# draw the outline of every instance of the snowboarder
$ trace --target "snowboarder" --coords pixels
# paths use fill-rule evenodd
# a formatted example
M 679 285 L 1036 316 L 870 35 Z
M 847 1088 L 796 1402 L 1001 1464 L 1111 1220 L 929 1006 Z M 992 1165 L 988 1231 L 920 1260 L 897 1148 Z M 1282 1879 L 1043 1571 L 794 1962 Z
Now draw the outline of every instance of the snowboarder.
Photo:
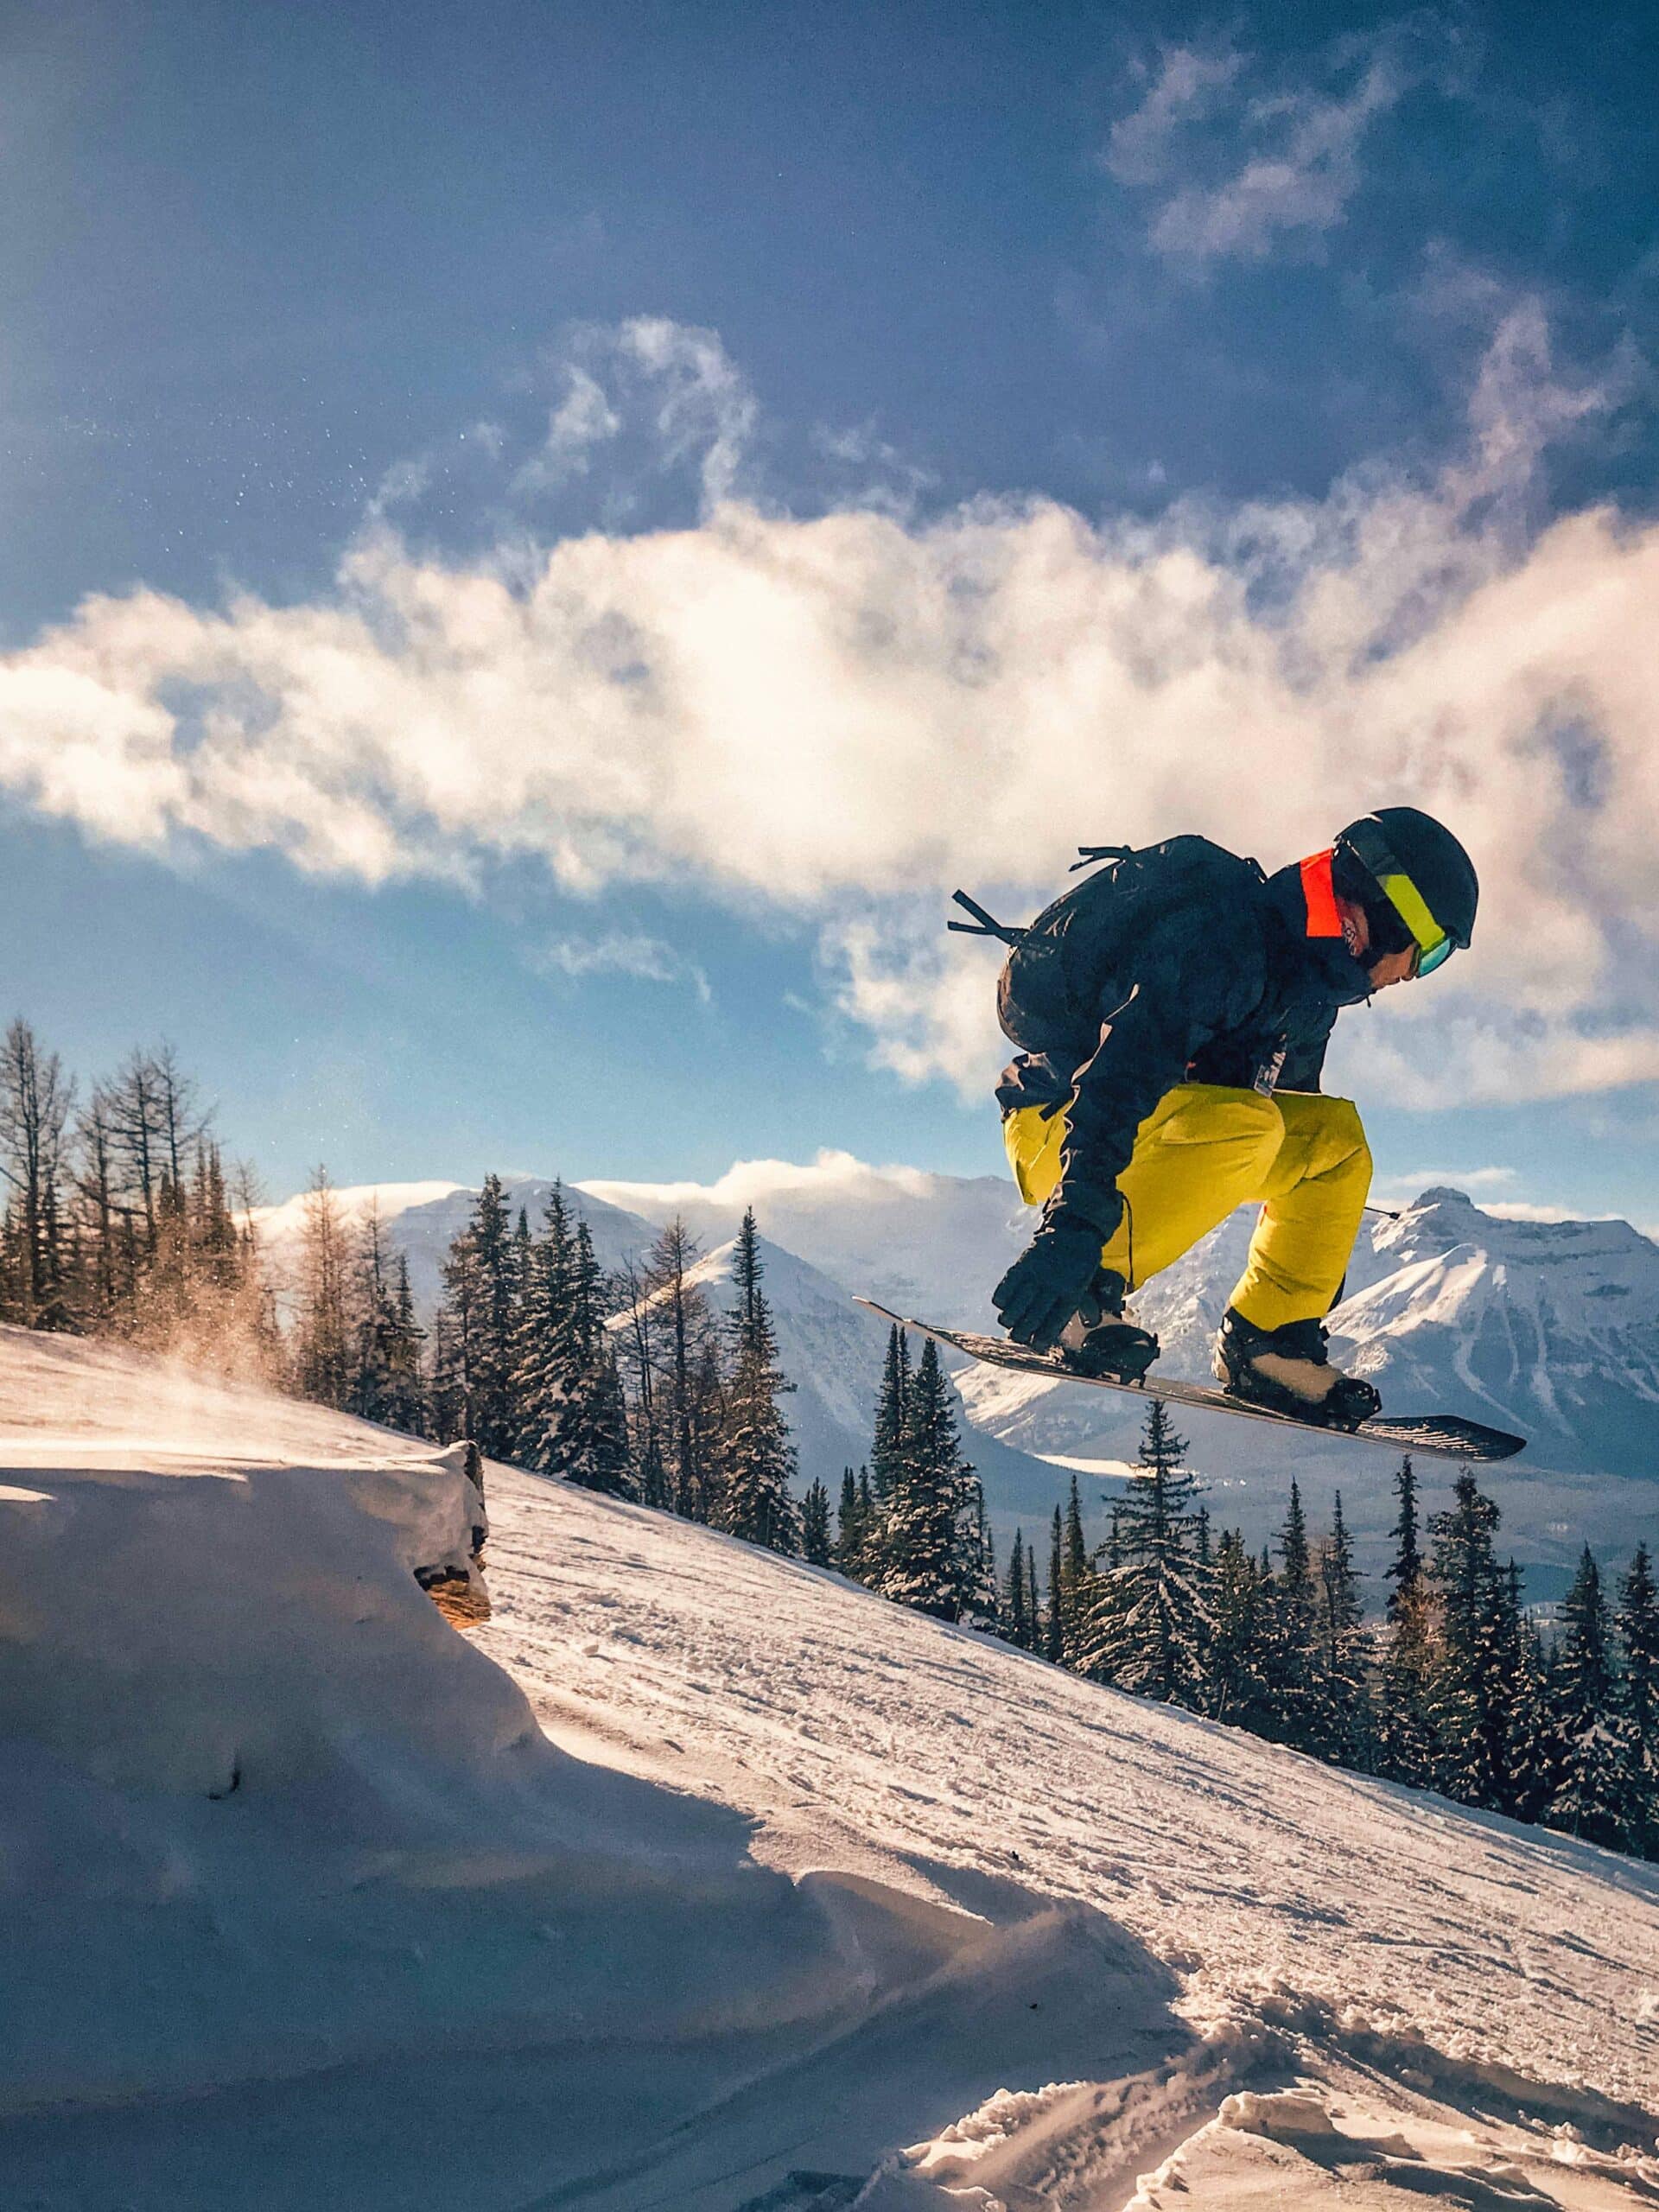
M 1471 941 L 1479 886 L 1466 851 L 1444 826 L 1414 808 L 1385 807 L 1345 828 L 1332 846 L 1273 874 L 1196 836 L 1147 849 L 1084 848 L 1079 866 L 1109 860 L 1021 931 L 1006 930 L 959 892 L 978 929 L 1011 944 L 999 987 L 999 1017 L 1019 1052 L 998 1086 L 1006 1147 L 1023 1200 L 1045 1210 L 1033 1242 L 997 1284 L 994 1302 L 1009 1337 L 1039 1351 L 1058 1347 L 1080 1373 L 1136 1379 L 1158 1355 L 1157 1339 L 1125 1314 L 1124 1300 L 1243 1203 L 1262 1209 L 1216 1344 L 1216 1374 L 1230 1395 L 1320 1424 L 1351 1427 L 1379 1408 L 1376 1389 L 1329 1364 L 1323 1319 L 1339 1295 L 1370 1185 L 1371 1160 L 1355 1104 L 1318 1090 L 1326 1044 L 1339 1009 L 1435 969 Z

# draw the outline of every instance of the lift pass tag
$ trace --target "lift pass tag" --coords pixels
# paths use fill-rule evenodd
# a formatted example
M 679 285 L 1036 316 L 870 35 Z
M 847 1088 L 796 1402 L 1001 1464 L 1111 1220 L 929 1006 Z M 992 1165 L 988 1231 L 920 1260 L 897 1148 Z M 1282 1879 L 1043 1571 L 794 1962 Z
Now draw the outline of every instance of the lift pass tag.
M 1253 1087 L 1256 1092 L 1267 1096 L 1273 1095 L 1287 1057 L 1287 1048 L 1281 1046 L 1268 1059 L 1261 1065 L 1255 1077 Z

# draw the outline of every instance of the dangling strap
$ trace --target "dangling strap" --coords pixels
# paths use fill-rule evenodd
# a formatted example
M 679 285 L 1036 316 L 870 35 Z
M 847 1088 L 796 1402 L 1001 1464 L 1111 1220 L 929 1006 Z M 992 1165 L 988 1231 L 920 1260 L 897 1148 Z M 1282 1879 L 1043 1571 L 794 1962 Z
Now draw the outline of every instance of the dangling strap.
M 1069 871 L 1074 873 L 1107 859 L 1121 861 L 1130 857 L 1135 849 L 1128 845 L 1080 846 L 1077 849 L 1080 856 Z
M 1020 944 L 1026 933 L 1022 929 L 1012 929 L 995 921 L 987 910 L 963 890 L 958 889 L 953 894 L 953 899 L 975 918 L 974 921 L 966 923 L 952 919 L 946 923 L 950 931 L 994 938 L 1011 946 Z

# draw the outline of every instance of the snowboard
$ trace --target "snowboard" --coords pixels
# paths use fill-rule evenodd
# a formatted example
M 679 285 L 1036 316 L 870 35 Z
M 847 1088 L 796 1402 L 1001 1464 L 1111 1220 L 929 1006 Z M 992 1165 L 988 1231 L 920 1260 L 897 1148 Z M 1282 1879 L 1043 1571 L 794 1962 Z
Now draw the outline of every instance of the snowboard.
M 1169 1404 L 1262 1421 L 1334 1440 L 1376 1444 L 1394 1451 L 1433 1454 L 1482 1464 L 1506 1459 L 1525 1448 L 1526 1440 L 1458 1415 L 1376 1415 L 1351 1429 L 1325 1426 L 1248 1402 L 1216 1387 L 1158 1376 L 1154 1369 L 1141 1382 L 1130 1382 L 1078 1373 L 1066 1363 L 1061 1353 L 1040 1353 L 1008 1339 L 957 1331 L 896 1314 L 870 1298 L 859 1297 L 857 1302 L 891 1323 L 932 1338 L 979 1362 L 1014 1370 L 1148 1398 L 1155 1396 Z

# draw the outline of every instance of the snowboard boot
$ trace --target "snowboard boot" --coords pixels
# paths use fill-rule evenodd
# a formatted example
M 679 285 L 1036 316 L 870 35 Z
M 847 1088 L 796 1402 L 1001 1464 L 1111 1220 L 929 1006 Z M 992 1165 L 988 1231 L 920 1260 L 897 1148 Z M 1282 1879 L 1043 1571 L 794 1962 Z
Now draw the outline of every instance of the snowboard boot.
M 1132 1383 L 1140 1382 L 1160 1351 L 1158 1338 L 1127 1319 L 1123 1310 L 1125 1287 L 1122 1277 L 1103 1268 L 1097 1272 L 1090 1298 L 1062 1333 L 1059 1348 L 1065 1363 L 1079 1375 Z
M 1327 1357 L 1327 1332 L 1319 1319 L 1299 1320 L 1271 1331 L 1259 1329 L 1230 1306 L 1224 1315 L 1215 1348 L 1215 1373 L 1230 1395 L 1319 1426 L 1351 1430 L 1380 1409 L 1381 1396 L 1369 1382 L 1332 1368 Z

